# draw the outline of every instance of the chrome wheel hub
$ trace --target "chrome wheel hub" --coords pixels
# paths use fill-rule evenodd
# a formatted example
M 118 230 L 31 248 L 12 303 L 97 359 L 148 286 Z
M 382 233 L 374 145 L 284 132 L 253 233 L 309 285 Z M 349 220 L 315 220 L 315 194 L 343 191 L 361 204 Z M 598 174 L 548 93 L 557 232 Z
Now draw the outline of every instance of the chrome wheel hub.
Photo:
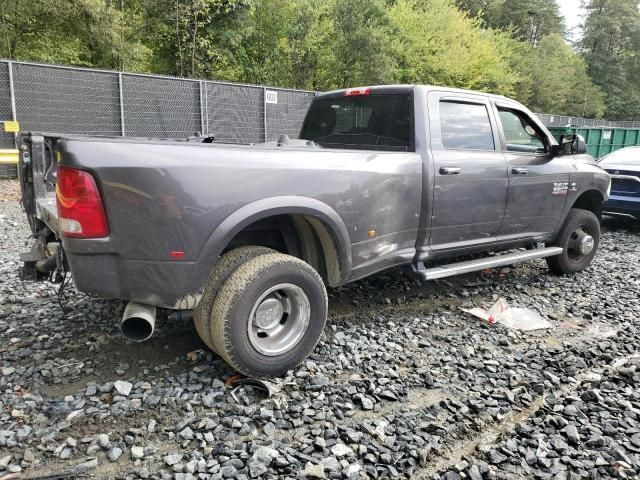
M 567 247 L 567 252 L 570 260 L 575 261 L 581 261 L 595 250 L 595 240 L 586 227 L 580 226 L 570 235 Z
M 581 255 L 586 255 L 590 254 L 593 250 L 595 246 L 595 242 L 592 236 L 585 234 L 579 241 L 578 246 L 578 250 Z
M 261 294 L 253 305 L 248 321 L 248 336 L 251 344 L 259 353 L 269 356 L 281 355 L 294 347 L 303 337 L 310 323 L 310 303 L 308 297 L 301 288 L 295 285 L 286 283 L 273 286 Z

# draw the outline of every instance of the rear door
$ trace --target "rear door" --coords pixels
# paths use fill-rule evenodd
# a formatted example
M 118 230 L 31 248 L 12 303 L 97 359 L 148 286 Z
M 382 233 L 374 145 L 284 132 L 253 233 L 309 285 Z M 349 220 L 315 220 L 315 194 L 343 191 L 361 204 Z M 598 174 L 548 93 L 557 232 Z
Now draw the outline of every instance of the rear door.
M 508 165 L 509 191 L 506 215 L 499 235 L 502 240 L 525 238 L 535 238 L 542 239 L 553 233 L 559 224 L 568 194 L 572 187 L 569 181 L 569 171 L 567 159 L 561 156 L 549 160 L 549 141 L 547 134 L 529 112 L 523 110 L 515 104 L 497 102 L 495 106 L 496 115 L 499 121 L 502 148 Z
M 506 209 L 508 186 L 507 166 L 502 152 L 493 109 L 487 97 L 482 95 L 436 92 L 430 92 L 428 98 L 431 129 L 430 145 L 434 164 L 433 192 L 430 246 L 433 250 L 446 250 L 463 248 L 481 243 L 494 241 L 501 225 Z

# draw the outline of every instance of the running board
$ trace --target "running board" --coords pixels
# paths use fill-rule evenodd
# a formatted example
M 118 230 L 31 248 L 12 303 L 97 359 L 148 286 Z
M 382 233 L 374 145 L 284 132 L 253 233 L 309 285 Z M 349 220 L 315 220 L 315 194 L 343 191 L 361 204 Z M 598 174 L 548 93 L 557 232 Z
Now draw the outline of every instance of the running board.
M 510 265 L 535 259 L 550 257 L 562 254 L 563 250 L 561 247 L 546 247 L 495 256 L 430 268 L 425 268 L 423 263 L 413 264 L 412 268 L 415 273 L 425 280 L 432 280 L 493 268 Z

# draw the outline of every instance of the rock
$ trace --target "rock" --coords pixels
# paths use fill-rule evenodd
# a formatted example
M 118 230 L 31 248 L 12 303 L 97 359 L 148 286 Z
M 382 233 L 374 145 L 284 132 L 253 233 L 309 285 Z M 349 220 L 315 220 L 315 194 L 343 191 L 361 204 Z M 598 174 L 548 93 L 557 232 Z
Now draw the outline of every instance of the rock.
M 468 473 L 468 478 L 471 480 L 483 480 L 483 477 L 479 467 L 477 465 L 473 465 L 469 468 Z
M 603 436 L 597 435 L 595 435 L 591 437 L 585 442 L 588 448 L 600 448 L 604 446 L 605 444 L 605 440 Z
M 462 478 L 458 472 L 451 471 L 447 471 L 449 472 L 446 472 L 442 478 L 444 479 L 442 480 L 461 480 L 461 478 Z
M 12 455 L 6 455 L 2 457 L 0 457 L 0 468 L 5 469 L 6 469 L 11 461 L 12 457 Z
M 360 464 L 356 463 L 354 463 L 349 465 L 344 473 L 347 477 L 348 478 L 357 478 L 361 469 L 361 468 Z
M 248 463 L 249 471 L 251 478 L 257 478 L 262 476 L 268 471 L 268 467 L 263 463 L 259 461 L 253 460 Z
M 125 397 L 129 395 L 132 389 L 133 385 L 129 382 L 128 381 L 116 380 L 113 385 L 115 389 L 120 395 L 125 396 Z
M 337 457 L 341 457 L 349 455 L 353 455 L 353 450 L 345 444 L 339 443 L 331 447 L 331 453 Z
M 223 478 L 235 478 L 237 475 L 237 469 L 232 465 L 225 465 L 220 469 L 220 473 L 221 473 Z
M 69 447 L 64 447 L 60 454 L 60 458 L 61 460 L 65 460 L 69 459 L 72 455 L 73 451 L 73 449 Z
M 568 439 L 571 444 L 578 444 L 580 441 L 580 437 L 577 429 L 575 425 L 574 424 L 570 424 L 563 430 Z
M 176 464 L 182 460 L 183 456 L 182 454 L 176 453 L 167 454 L 164 458 L 165 463 L 169 466 L 172 466 Z
M 140 459 L 144 457 L 144 448 L 141 446 L 133 446 L 130 451 L 132 460 L 133 459 Z
M 23 456 L 23 460 L 28 463 L 33 463 L 35 459 L 35 457 L 32 451 L 33 450 L 28 449 L 24 451 Z
M 279 453 L 276 449 L 269 447 L 265 446 L 261 446 L 256 449 L 252 455 L 251 460 L 263 463 L 269 465 L 273 460 L 278 457 Z
M 372 399 L 363 395 L 363 396 L 360 397 L 361 404 L 363 409 L 366 410 L 373 410 L 374 406 L 374 403 Z
M 300 474 L 306 478 L 313 479 L 325 479 L 326 477 L 324 471 L 324 467 L 320 464 L 313 464 L 310 462 L 308 462 L 305 467 L 300 473 Z
M 575 405 L 573 405 L 569 404 L 564 407 L 564 414 L 569 416 L 574 417 L 578 414 L 578 411 Z
M 97 442 L 101 449 L 108 449 L 110 448 L 110 444 L 109 435 L 105 434 L 99 434 L 97 438 Z
M 489 462 L 494 465 L 499 464 L 507 460 L 507 457 L 501 453 L 494 449 L 493 449 L 489 451 L 488 456 Z
M 330 472 L 338 472 L 342 470 L 342 466 L 337 458 L 333 456 L 325 458 L 320 462 L 320 463 L 324 469 Z
M 317 376 L 313 376 L 311 380 L 311 384 L 314 386 L 322 387 L 328 385 L 330 381 L 329 377 L 322 375 L 315 375 Z
M 109 450 L 107 454 L 107 458 L 112 462 L 116 462 L 121 456 L 123 454 L 123 450 L 121 448 L 117 447 L 113 447 L 113 448 Z

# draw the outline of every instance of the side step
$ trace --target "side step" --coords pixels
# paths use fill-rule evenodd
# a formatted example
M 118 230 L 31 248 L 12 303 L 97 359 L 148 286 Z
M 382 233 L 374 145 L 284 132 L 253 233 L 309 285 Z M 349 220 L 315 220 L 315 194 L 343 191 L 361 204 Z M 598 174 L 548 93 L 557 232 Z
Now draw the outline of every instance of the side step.
M 426 268 L 422 262 L 411 265 L 415 274 L 426 280 L 432 280 L 483 270 L 489 268 L 494 268 L 524 262 L 530 260 L 555 256 L 561 254 L 564 250 L 560 247 L 546 247 L 489 257 L 430 268 Z

